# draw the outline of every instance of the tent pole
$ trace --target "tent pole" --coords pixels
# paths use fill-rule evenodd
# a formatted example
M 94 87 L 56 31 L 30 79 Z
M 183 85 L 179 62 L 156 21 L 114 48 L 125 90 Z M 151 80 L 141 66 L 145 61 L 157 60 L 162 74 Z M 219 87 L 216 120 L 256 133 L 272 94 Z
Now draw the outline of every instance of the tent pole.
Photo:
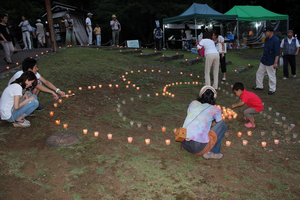
M 239 47 L 240 46 L 239 41 L 239 21 L 237 19 L 237 47 Z
M 165 25 L 163 23 L 163 49 L 165 49 Z

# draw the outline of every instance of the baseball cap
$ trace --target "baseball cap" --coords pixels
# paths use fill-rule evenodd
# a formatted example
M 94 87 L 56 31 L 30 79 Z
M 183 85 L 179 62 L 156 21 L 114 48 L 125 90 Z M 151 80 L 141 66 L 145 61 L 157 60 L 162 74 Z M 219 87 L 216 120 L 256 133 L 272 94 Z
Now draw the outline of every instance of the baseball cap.
M 87 16 L 92 16 L 94 14 L 91 13 L 87 13 Z

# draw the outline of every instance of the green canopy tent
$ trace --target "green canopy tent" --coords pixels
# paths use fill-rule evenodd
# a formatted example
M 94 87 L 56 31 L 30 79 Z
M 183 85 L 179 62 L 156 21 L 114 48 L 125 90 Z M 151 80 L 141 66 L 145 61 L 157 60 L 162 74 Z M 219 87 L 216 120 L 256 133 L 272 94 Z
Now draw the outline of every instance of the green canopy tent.
M 278 14 L 273 12 L 266 9 L 261 6 L 235 6 L 227 12 L 226 11 L 225 15 L 237 15 L 238 17 L 238 21 L 236 30 L 237 32 L 237 38 L 239 39 L 241 31 L 239 25 L 240 23 L 244 23 L 247 24 L 248 28 L 252 26 L 248 24 L 251 23 L 256 25 L 253 26 L 257 29 L 257 35 L 259 36 L 267 25 L 267 21 L 268 21 L 268 25 L 273 25 L 275 31 L 280 29 L 279 28 L 279 23 L 275 23 L 274 21 L 286 21 L 286 30 L 284 30 L 284 32 L 288 30 L 289 26 L 289 17 L 288 15 Z M 261 37 L 257 37 L 256 40 L 261 39 Z M 255 38 L 251 38 L 253 39 L 251 40 L 255 42 Z M 244 22 L 248 22 L 250 23 L 246 23 Z M 271 22 L 273 21 L 274 23 Z
M 229 21 L 237 21 L 237 15 L 225 15 L 221 13 L 216 11 L 210 7 L 206 4 L 203 4 L 193 3 L 187 10 L 180 15 L 173 17 L 163 19 L 163 30 L 165 34 L 165 28 L 172 28 L 171 24 L 172 25 L 175 25 L 172 27 L 183 28 L 179 25 L 186 25 L 191 24 L 189 25 L 194 25 L 195 33 L 196 36 L 197 34 L 197 27 L 200 28 L 200 26 L 196 26 L 201 23 L 205 23 L 209 21 L 217 20 L 224 21 L 228 20 Z M 163 42 L 165 45 L 165 35 L 164 33 Z

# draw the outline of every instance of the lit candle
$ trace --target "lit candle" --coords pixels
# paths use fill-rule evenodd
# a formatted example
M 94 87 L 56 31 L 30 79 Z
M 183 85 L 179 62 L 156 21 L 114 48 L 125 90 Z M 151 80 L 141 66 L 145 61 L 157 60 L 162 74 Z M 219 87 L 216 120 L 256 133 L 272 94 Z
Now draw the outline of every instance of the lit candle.
M 6 69 L 9 70 L 9 66 L 7 66 Z
M 168 139 L 166 140 L 165 141 L 166 145 L 170 145 L 170 140 Z
M 138 129 L 139 128 L 141 127 L 141 122 L 137 122 Z
M 147 125 L 147 129 L 150 130 L 151 130 L 152 126 L 151 125 Z
M 266 145 L 267 143 L 263 141 L 262 143 L 261 141 L 262 147 L 266 147 Z
M 145 139 L 146 146 L 147 145 L 151 144 L 150 143 L 150 139 Z
M 64 96 L 67 98 L 69 98 L 69 95 L 67 94 Z
M 97 86 L 100 88 L 102 88 L 102 85 Z
M 61 103 L 62 103 L 62 99 L 59 99 L 58 102 Z
M 60 120 L 57 120 L 55 121 L 58 126 L 60 124 Z
M 53 116 L 55 114 L 53 113 L 55 112 L 51 111 L 49 112 L 50 116 Z
M 63 126 L 66 130 L 68 126 L 68 125 L 66 122 L 64 125 L 63 123 Z
M 68 90 L 68 94 L 71 94 L 73 92 L 70 90 Z
M 172 94 L 173 99 L 175 96 L 175 94 Z
M 159 96 L 159 93 L 156 93 L 156 96 Z
M 120 86 L 117 84 L 114 86 L 117 88 Z
M 138 73 L 140 73 L 140 70 L 138 70 Z
M 19 64 L 17 61 L 16 65 L 18 66 Z
M 91 86 L 88 86 L 88 89 L 91 89 Z
M 231 144 L 231 142 L 230 141 L 226 141 L 226 145 L 228 148 Z
M 128 137 L 128 139 L 127 137 L 128 143 L 132 143 L 133 139 L 132 137 Z
M 159 74 L 161 71 L 162 70 L 158 70 Z
M 99 136 L 99 132 L 95 131 L 94 134 L 95 137 L 98 137 Z
M 112 139 L 112 134 L 108 133 L 110 134 L 107 134 L 108 139 Z
M 274 139 L 274 143 L 277 145 L 279 142 L 279 140 L 278 139 Z
M 122 117 L 123 121 L 126 121 L 127 117 L 126 119 L 126 116 L 124 116 Z
M 232 119 L 232 115 L 229 115 L 228 118 L 230 121 Z
M 134 73 L 132 70 L 131 73 Z
M 144 68 L 144 72 L 147 72 L 146 68 L 145 70 Z
M 249 131 L 247 132 L 248 136 L 252 136 L 252 131 Z
M 238 134 L 238 137 L 241 137 L 242 136 L 242 132 L 238 132 L 237 136 Z
M 88 130 L 87 129 L 83 129 L 83 134 L 87 134 Z
M 80 90 L 82 90 L 82 87 L 77 88 Z
M 136 90 L 139 90 L 139 87 L 136 87 Z
M 58 107 L 56 106 L 59 104 L 55 103 L 53 105 L 54 107 Z
M 38 57 L 37 53 L 36 56 L 37 57 Z
M 126 85 L 126 88 L 129 88 L 129 85 Z
M 134 122 L 132 119 L 130 122 L 131 127 L 132 125 L 133 127 Z
M 110 89 L 112 86 L 112 84 L 109 84 Z
M 247 140 L 243 140 L 243 145 L 246 146 L 248 142 Z
M 48 50 L 46 50 L 46 53 L 48 53 Z
M 162 128 L 162 132 L 165 132 L 166 131 L 166 127 L 163 126 Z
M 235 120 L 237 118 L 238 114 L 234 114 L 233 117 Z
M 92 86 L 93 89 L 96 89 L 96 86 Z

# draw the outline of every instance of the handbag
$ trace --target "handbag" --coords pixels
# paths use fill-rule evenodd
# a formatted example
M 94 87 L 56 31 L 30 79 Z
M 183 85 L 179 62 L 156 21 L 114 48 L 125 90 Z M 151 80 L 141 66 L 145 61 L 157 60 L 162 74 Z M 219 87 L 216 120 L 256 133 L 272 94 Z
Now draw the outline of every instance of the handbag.
M 207 107 L 198 114 L 185 128 L 181 127 L 176 130 L 175 133 L 175 141 L 180 142 L 184 141 L 186 138 L 187 133 L 187 129 L 186 129 L 200 114 L 208 108 L 210 107 L 210 105 Z

